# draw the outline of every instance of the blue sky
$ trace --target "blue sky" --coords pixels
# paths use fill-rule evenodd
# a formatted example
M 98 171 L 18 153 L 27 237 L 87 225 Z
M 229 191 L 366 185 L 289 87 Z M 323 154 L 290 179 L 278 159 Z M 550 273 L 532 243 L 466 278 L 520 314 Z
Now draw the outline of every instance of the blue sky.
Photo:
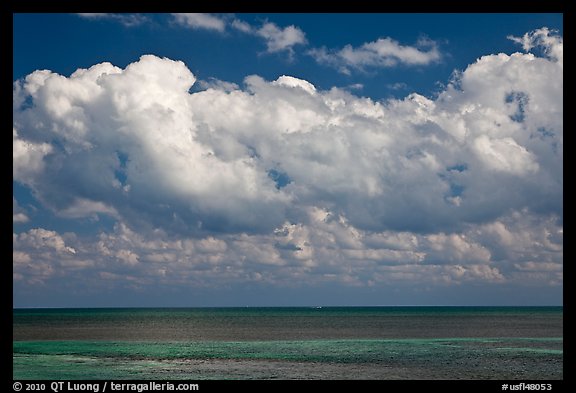
M 164 306 L 488 304 L 562 304 L 563 272 L 563 31 L 562 14 L 14 14 L 13 99 L 13 220 L 14 306 Z

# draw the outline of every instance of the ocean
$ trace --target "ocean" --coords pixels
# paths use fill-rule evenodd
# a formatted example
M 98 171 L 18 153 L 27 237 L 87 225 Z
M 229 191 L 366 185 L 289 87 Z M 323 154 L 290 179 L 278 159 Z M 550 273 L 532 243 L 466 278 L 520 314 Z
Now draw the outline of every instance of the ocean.
M 563 380 L 563 307 L 315 307 L 249 308 L 28 309 L 13 309 L 13 376 L 14 380 L 35 379 L 64 380 L 128 379 L 135 380 L 270 380 L 274 379 L 347 380 Z

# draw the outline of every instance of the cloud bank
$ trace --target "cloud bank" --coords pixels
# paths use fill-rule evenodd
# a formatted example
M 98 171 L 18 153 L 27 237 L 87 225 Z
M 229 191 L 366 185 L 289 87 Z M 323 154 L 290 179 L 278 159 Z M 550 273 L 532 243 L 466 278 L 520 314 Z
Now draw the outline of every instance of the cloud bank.
M 13 235 L 15 281 L 32 284 L 89 271 L 107 282 L 138 287 L 160 283 L 175 285 L 225 285 L 230 282 L 259 282 L 271 284 L 337 282 L 353 286 L 378 286 L 400 281 L 453 286 L 465 282 L 562 284 L 563 102 L 562 37 L 543 29 L 513 39 L 528 53 L 485 55 L 466 68 L 434 99 L 412 93 L 404 98 L 379 102 L 336 88 L 320 91 L 310 82 L 287 75 L 268 81 L 256 75 L 247 76 L 242 87 L 227 83 L 209 83 L 204 91 L 190 92 L 197 79 L 183 62 L 147 55 L 123 69 L 106 62 L 64 76 L 42 69 L 13 84 L 13 180 L 31 189 L 40 203 L 61 217 L 73 219 L 107 216 L 116 222 L 114 229 L 94 239 L 37 228 Z M 331 55 L 334 63 L 348 68 L 381 65 L 389 61 L 423 64 L 437 59 L 434 44 L 426 52 L 408 49 L 389 39 Z M 266 29 L 270 51 L 285 49 L 305 38 L 293 30 Z M 15 200 L 13 208 L 15 221 L 26 219 Z M 535 47 L 542 49 L 542 57 L 528 52 Z

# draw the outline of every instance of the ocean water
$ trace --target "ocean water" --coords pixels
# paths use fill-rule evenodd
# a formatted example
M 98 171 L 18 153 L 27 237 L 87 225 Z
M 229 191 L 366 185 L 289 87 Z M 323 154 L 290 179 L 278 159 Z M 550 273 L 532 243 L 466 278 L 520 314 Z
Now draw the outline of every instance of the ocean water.
M 139 379 L 144 380 L 181 379 L 195 380 L 216 379 L 434 379 L 563 380 L 563 307 L 327 307 L 321 308 L 218 308 L 132 309 L 13 309 L 13 379 Z

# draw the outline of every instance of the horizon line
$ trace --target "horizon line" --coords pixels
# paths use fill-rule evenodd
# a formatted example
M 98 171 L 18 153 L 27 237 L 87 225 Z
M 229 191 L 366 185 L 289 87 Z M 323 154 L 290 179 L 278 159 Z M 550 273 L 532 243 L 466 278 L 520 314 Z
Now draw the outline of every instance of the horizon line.
M 236 306 L 229 305 L 213 306 L 27 306 L 17 307 L 13 306 L 13 310 L 26 309 L 163 309 L 189 309 L 193 308 L 197 309 L 234 308 L 240 309 L 253 308 L 305 308 L 312 309 L 335 308 L 375 308 L 388 307 L 392 308 L 397 307 L 484 307 L 519 308 L 520 307 L 563 307 L 563 304 L 559 305 L 547 304 L 549 305 L 492 305 L 488 304 L 482 305 L 459 305 L 451 304 L 423 305 L 414 304 L 412 305 L 294 305 L 260 306 L 256 305 Z

